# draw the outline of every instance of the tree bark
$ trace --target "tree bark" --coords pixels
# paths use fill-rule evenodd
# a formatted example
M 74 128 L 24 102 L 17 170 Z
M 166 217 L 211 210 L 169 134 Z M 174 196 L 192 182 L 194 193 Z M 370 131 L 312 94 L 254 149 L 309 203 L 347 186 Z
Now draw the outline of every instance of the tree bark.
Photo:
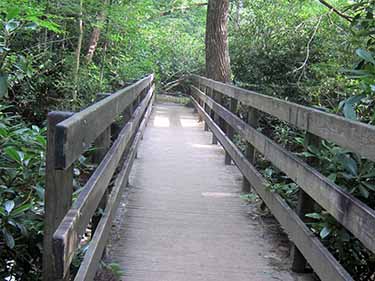
M 91 63 L 93 57 L 97 47 L 100 37 L 100 35 L 101 31 L 99 27 L 94 27 L 90 37 L 89 46 L 88 51 L 86 55 L 86 59 L 87 63 Z M 98 20 L 102 20 L 103 16 L 101 14 L 98 18 Z
M 206 76 L 209 78 L 226 83 L 230 81 L 231 70 L 230 67 L 230 60 L 228 46 L 228 34 L 227 30 L 229 11 L 229 0 L 209 0 L 208 5 L 206 27 L 206 36 L 205 40 L 206 46 Z
M 81 52 L 84 32 L 83 27 L 83 0 L 80 0 L 80 5 L 79 24 L 79 35 L 77 44 L 76 55 L 76 62 L 74 70 L 74 82 L 75 88 L 73 94 L 73 101 L 75 102 L 77 99 L 77 97 L 79 89 L 79 78 L 80 60 Z
M 92 31 L 90 38 L 88 52 L 87 50 L 86 59 L 87 63 L 91 63 L 99 41 L 101 33 L 101 29 L 100 25 L 106 21 L 107 15 L 108 0 L 104 0 L 103 3 L 103 7 L 102 11 L 98 14 L 97 19 L 97 24 L 100 26 L 95 26 Z

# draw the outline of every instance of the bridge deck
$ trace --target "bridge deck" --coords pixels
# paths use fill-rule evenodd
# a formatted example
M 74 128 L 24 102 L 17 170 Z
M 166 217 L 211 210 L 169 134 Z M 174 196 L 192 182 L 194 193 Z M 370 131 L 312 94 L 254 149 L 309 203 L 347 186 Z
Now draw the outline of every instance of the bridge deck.
M 211 145 L 211 134 L 203 131 L 202 124 L 190 108 L 169 104 L 160 104 L 155 106 L 153 114 L 140 147 L 130 180 L 131 187 L 127 202 L 119 212 L 115 229 L 116 235 L 112 238 L 110 255 L 113 262 L 118 263 L 124 272 L 122 280 L 133 281 L 179 281 L 188 280 L 192 281 L 281 280 L 302 280 L 300 276 L 290 273 L 285 266 L 285 258 L 274 248 L 277 243 L 270 243 L 260 219 L 253 219 L 248 207 L 240 197 L 241 183 L 242 177 L 236 166 L 224 166 L 224 153 L 220 146 Z

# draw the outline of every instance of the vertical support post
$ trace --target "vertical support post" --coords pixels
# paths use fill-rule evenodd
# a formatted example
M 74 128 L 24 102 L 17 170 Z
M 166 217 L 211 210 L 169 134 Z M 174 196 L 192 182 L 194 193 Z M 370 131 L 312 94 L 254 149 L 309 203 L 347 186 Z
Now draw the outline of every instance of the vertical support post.
M 212 115 L 215 122 L 222 130 L 224 122 L 223 121 L 218 114 L 216 114 L 212 109 L 211 111 L 211 115 Z M 212 91 L 212 97 L 217 103 L 222 104 L 223 100 L 223 97 L 221 93 L 214 91 Z M 218 145 L 218 141 L 215 135 L 213 133 L 212 138 L 212 144 L 216 145 L 217 143 Z
M 301 189 L 299 189 L 298 194 L 298 200 L 296 212 L 301 219 L 305 222 L 310 222 L 309 218 L 306 218 L 305 214 L 314 212 L 315 201 L 304 191 Z M 292 266 L 292 270 L 297 273 L 306 273 L 306 268 L 307 262 L 305 258 L 299 250 L 295 245 L 293 245 L 291 254 L 293 259 Z M 305 139 L 305 150 L 309 145 L 319 147 L 322 140 L 317 136 L 310 133 L 306 133 Z M 318 159 L 313 159 L 307 162 L 312 166 L 320 165 Z
M 247 123 L 254 128 L 258 127 L 258 113 L 256 109 L 251 107 L 248 107 L 247 116 Z M 256 160 L 256 152 L 254 147 L 249 143 L 247 143 L 246 148 L 245 155 L 247 159 L 251 164 L 255 164 Z M 243 176 L 243 180 L 242 191 L 245 193 L 250 193 L 251 189 L 251 185 L 249 181 L 244 177 Z
M 237 114 L 237 107 L 238 103 L 236 99 L 232 98 L 230 98 L 230 102 L 229 109 L 232 113 Z M 233 142 L 234 136 L 234 129 L 228 124 L 226 124 L 227 130 L 227 135 Z M 226 150 L 225 155 L 225 164 L 227 165 L 231 165 L 232 161 L 232 160 L 228 152 Z
M 207 86 L 206 94 L 207 96 L 212 98 L 213 94 L 213 89 L 208 87 Z M 205 104 L 207 114 L 212 117 L 213 115 L 213 111 Z M 206 121 L 205 123 L 205 131 L 209 131 L 209 128 Z
M 43 281 L 57 280 L 55 268 L 55 257 L 53 251 L 52 237 L 55 231 L 70 208 L 72 203 L 73 185 L 73 168 L 72 166 L 65 169 L 56 169 L 55 167 L 56 137 L 55 139 L 56 125 L 59 123 L 73 115 L 73 113 L 67 112 L 52 112 L 48 114 L 47 121 L 47 143 L 46 166 L 45 200 L 44 211 L 45 209 L 44 228 L 44 238 L 43 261 Z

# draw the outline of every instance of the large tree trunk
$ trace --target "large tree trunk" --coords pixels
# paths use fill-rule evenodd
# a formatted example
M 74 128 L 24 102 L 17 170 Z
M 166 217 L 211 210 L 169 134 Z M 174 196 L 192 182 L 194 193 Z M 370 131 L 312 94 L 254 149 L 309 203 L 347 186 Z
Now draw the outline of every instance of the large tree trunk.
M 227 27 L 229 11 L 229 0 L 209 0 L 208 3 L 206 30 L 206 76 L 215 80 L 225 82 L 225 83 L 230 81 L 230 76 L 231 72 L 230 67 L 230 62 L 228 46 L 228 36 Z

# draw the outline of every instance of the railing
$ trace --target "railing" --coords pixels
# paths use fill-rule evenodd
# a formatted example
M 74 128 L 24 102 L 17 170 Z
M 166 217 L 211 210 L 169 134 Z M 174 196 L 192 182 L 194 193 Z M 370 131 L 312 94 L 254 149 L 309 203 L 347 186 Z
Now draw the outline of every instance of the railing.
M 91 242 L 74 280 L 93 280 L 98 265 L 103 253 L 113 217 L 117 208 L 121 194 L 128 181 L 129 174 L 141 138 L 152 109 L 154 95 L 153 74 L 134 84 L 108 96 L 100 96 L 98 102 L 78 113 L 53 112 L 48 115 L 48 137 L 46 179 L 45 202 L 45 234 L 43 262 L 45 281 L 60 280 L 68 280 L 70 276 L 70 265 L 90 222 L 92 226 Z M 73 182 L 73 168 L 74 164 L 84 152 L 92 146 L 96 148 L 93 159 L 98 165 L 72 206 Z M 121 124 L 121 131 L 116 135 L 111 135 L 111 125 L 116 121 Z M 104 210 L 99 218 L 94 215 L 98 207 Z M 110 184 L 116 170 L 118 171 L 113 184 Z M 111 138 L 115 139 L 111 147 Z
M 327 178 L 315 169 L 260 132 L 256 128 L 256 118 L 257 112 L 262 111 L 305 131 L 310 143 L 320 143 L 320 138 L 333 142 L 357 154 L 375 162 L 375 127 L 362 123 L 349 120 L 339 116 L 289 102 L 198 76 L 194 75 L 189 78 L 195 86 L 191 86 L 193 103 L 214 135 L 214 142 L 218 140 L 226 150 L 226 164 L 233 160 L 246 180 L 255 190 L 287 233 L 294 244 L 293 270 L 300 272 L 304 272 L 307 261 L 319 277 L 323 280 L 353 280 L 349 273 L 344 269 L 315 235 L 310 230 L 305 223 L 306 213 L 313 212 L 313 207 L 316 202 L 364 244 L 368 250 L 375 253 L 375 211 Z M 283 172 L 300 187 L 298 207 L 294 210 L 275 192 L 269 190 L 267 182 L 254 166 L 254 150 L 258 151 L 267 160 Z M 234 130 L 249 143 L 245 156 L 233 142 Z M 248 123 L 244 121 L 236 115 L 238 102 L 249 107 Z M 224 106 L 222 100 L 224 96 L 231 99 L 229 109 Z

